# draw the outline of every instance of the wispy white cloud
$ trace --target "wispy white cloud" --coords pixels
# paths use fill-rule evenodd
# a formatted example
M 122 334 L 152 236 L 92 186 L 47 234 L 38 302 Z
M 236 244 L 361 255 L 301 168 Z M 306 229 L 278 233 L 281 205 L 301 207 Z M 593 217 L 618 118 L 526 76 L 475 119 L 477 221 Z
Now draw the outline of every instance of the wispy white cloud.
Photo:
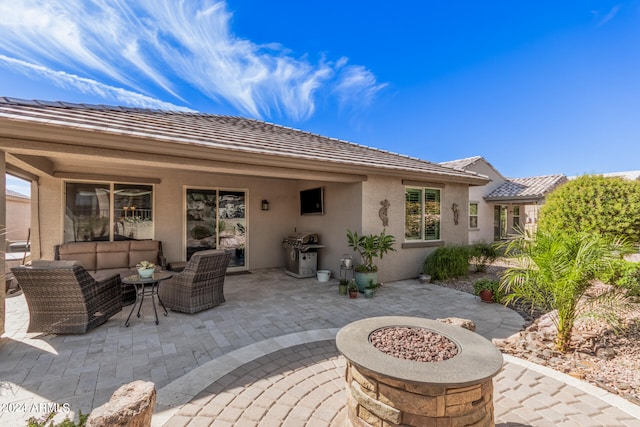
M 600 27 L 606 24 L 610 21 L 615 18 L 619 11 L 621 6 L 618 4 L 612 7 L 607 13 L 603 15 L 600 11 L 591 11 L 598 20 L 596 26 Z
M 340 69 L 339 78 L 335 87 L 335 91 L 339 98 L 342 107 L 346 107 L 353 104 L 357 99 L 364 106 L 370 105 L 377 93 L 386 87 L 386 83 L 378 83 L 375 76 L 372 72 L 361 66 L 351 65 L 352 66 L 346 65 Z
M 98 96 L 106 100 L 114 100 L 129 106 L 144 108 L 189 112 L 195 111 L 185 107 L 179 106 L 144 95 L 116 87 L 111 86 L 86 78 L 60 71 L 51 70 L 43 66 L 31 64 L 24 61 L 18 60 L 0 55 L 0 65 L 13 70 L 36 77 L 40 77 L 46 79 L 59 87 L 66 88 L 73 88 L 83 93 Z
M 77 84 L 86 89 L 81 76 L 110 82 L 147 94 L 161 90 L 182 101 L 186 96 L 185 85 L 212 99 L 228 103 L 243 113 L 258 117 L 280 114 L 299 120 L 309 117 L 314 112 L 316 99 L 320 91 L 337 96 L 341 105 L 366 106 L 384 86 L 376 81 L 374 74 L 363 66 L 346 65 L 346 58 L 332 62 L 321 57 L 315 64 L 306 57 L 294 57 L 290 51 L 276 42 L 262 45 L 237 37 L 230 28 L 231 16 L 224 1 L 206 0 L 97 0 L 90 2 L 78 0 L 0 0 L 0 52 L 29 64 L 42 66 L 50 70 L 64 70 L 77 74 L 75 79 L 67 79 L 67 85 Z

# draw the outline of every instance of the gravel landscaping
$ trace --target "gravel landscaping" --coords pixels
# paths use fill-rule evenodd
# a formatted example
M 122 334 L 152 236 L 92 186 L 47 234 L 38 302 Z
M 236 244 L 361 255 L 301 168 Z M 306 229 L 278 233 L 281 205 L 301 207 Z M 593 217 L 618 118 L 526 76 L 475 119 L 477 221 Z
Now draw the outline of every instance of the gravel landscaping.
M 523 307 L 509 307 L 516 310 L 525 318 L 526 326 L 524 330 L 504 340 L 493 340 L 502 352 L 546 366 L 591 383 L 608 391 L 619 395 L 640 406 L 640 303 L 636 311 L 624 314 L 625 328 L 617 333 L 609 326 L 601 322 L 582 320 L 577 321 L 573 333 L 571 351 L 562 354 L 556 350 L 553 342 L 556 331 L 551 318 L 551 313 L 532 313 Z M 486 277 L 497 279 L 507 266 L 504 260 L 497 260 L 483 273 L 474 272 L 463 278 L 434 283 L 434 284 L 473 294 L 473 284 L 476 280 Z

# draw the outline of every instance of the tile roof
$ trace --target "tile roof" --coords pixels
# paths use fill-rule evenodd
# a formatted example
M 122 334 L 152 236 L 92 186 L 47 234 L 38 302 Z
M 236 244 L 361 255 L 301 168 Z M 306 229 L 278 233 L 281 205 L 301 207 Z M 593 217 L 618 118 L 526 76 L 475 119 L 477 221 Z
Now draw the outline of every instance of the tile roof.
M 177 144 L 208 147 L 215 149 L 287 158 L 312 160 L 337 164 L 363 166 L 371 169 L 402 171 L 438 175 L 444 178 L 478 184 L 487 180 L 480 175 L 450 168 L 416 158 L 386 151 L 257 120 L 238 117 L 199 113 L 177 112 L 99 105 L 76 104 L 64 102 L 32 101 L 12 98 L 0 97 L 0 119 L 69 128 L 169 142 Z
M 559 185 L 567 181 L 567 177 L 562 174 L 521 178 L 511 178 L 488 194 L 483 197 L 487 200 L 499 200 L 514 199 L 518 200 L 527 199 L 539 199 L 545 196 Z
M 9 189 L 6 189 L 6 195 L 8 196 L 12 196 L 17 198 L 30 199 L 30 197 L 28 196 L 17 192 Z
M 465 170 L 472 165 L 478 161 L 484 158 L 481 156 L 475 156 L 466 158 L 449 161 L 438 163 L 441 165 L 449 167 L 456 169 Z
M 490 163 L 482 156 L 475 156 L 471 157 L 444 162 L 440 162 L 440 165 L 462 170 L 469 172 L 469 168 L 479 162 L 483 162 L 495 172 L 500 178 L 505 179 L 503 175 Z

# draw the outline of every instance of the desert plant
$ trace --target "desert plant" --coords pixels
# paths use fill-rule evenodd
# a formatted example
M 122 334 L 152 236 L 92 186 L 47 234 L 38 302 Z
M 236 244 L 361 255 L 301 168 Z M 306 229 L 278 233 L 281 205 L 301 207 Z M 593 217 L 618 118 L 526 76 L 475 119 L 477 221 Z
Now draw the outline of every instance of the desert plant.
M 624 241 L 607 239 L 592 233 L 564 233 L 539 230 L 532 239 L 519 238 L 512 241 L 508 248 L 508 254 L 513 254 L 517 265 L 506 270 L 502 278 L 501 284 L 508 293 L 502 300 L 507 303 L 520 301 L 531 304 L 533 308 L 551 311 L 557 309 L 557 314 L 553 318 L 557 328 L 556 347 L 565 353 L 569 348 L 573 326 L 580 313 L 579 303 L 583 297 L 589 298 L 586 294 L 597 274 L 609 268 L 612 261 L 617 258 L 629 248 Z
M 498 256 L 498 252 L 495 245 L 487 243 L 477 243 L 472 245 L 470 249 L 470 263 L 474 265 L 477 272 L 485 272 L 488 264 L 490 264 L 494 262 Z
M 423 273 L 430 275 L 433 280 L 445 280 L 451 278 L 466 276 L 469 271 L 469 251 L 467 247 L 459 246 L 450 246 L 446 247 L 439 247 L 425 258 L 423 265 Z
M 393 247 L 395 243 L 395 237 L 387 234 L 384 228 L 380 234 L 358 235 L 358 233 L 347 229 L 347 234 L 348 244 L 353 250 L 359 254 L 362 259 L 363 263 L 356 267 L 356 271 L 365 272 L 373 272 L 378 271 L 378 267 L 374 264 L 374 260 L 378 258 L 382 259 L 385 254 L 391 251 L 396 251 Z

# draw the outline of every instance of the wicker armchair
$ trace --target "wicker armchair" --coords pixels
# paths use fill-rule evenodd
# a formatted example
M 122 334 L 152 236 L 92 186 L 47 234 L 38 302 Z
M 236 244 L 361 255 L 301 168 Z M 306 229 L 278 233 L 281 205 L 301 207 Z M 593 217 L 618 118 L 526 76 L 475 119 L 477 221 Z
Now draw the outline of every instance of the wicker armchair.
M 207 250 L 197 252 L 193 255 L 182 272 L 175 274 L 172 278 L 162 282 L 158 290 L 159 297 L 166 306 L 172 310 L 191 314 L 211 308 L 225 302 L 223 291 L 226 271 L 232 255 L 222 250 Z
M 94 280 L 84 268 L 72 261 L 52 261 L 31 266 L 19 266 L 11 269 L 23 291 L 29 308 L 30 320 L 27 332 L 41 332 L 61 334 L 76 333 L 84 333 L 107 321 L 113 315 L 121 311 L 121 283 L 118 275 L 99 281 Z

